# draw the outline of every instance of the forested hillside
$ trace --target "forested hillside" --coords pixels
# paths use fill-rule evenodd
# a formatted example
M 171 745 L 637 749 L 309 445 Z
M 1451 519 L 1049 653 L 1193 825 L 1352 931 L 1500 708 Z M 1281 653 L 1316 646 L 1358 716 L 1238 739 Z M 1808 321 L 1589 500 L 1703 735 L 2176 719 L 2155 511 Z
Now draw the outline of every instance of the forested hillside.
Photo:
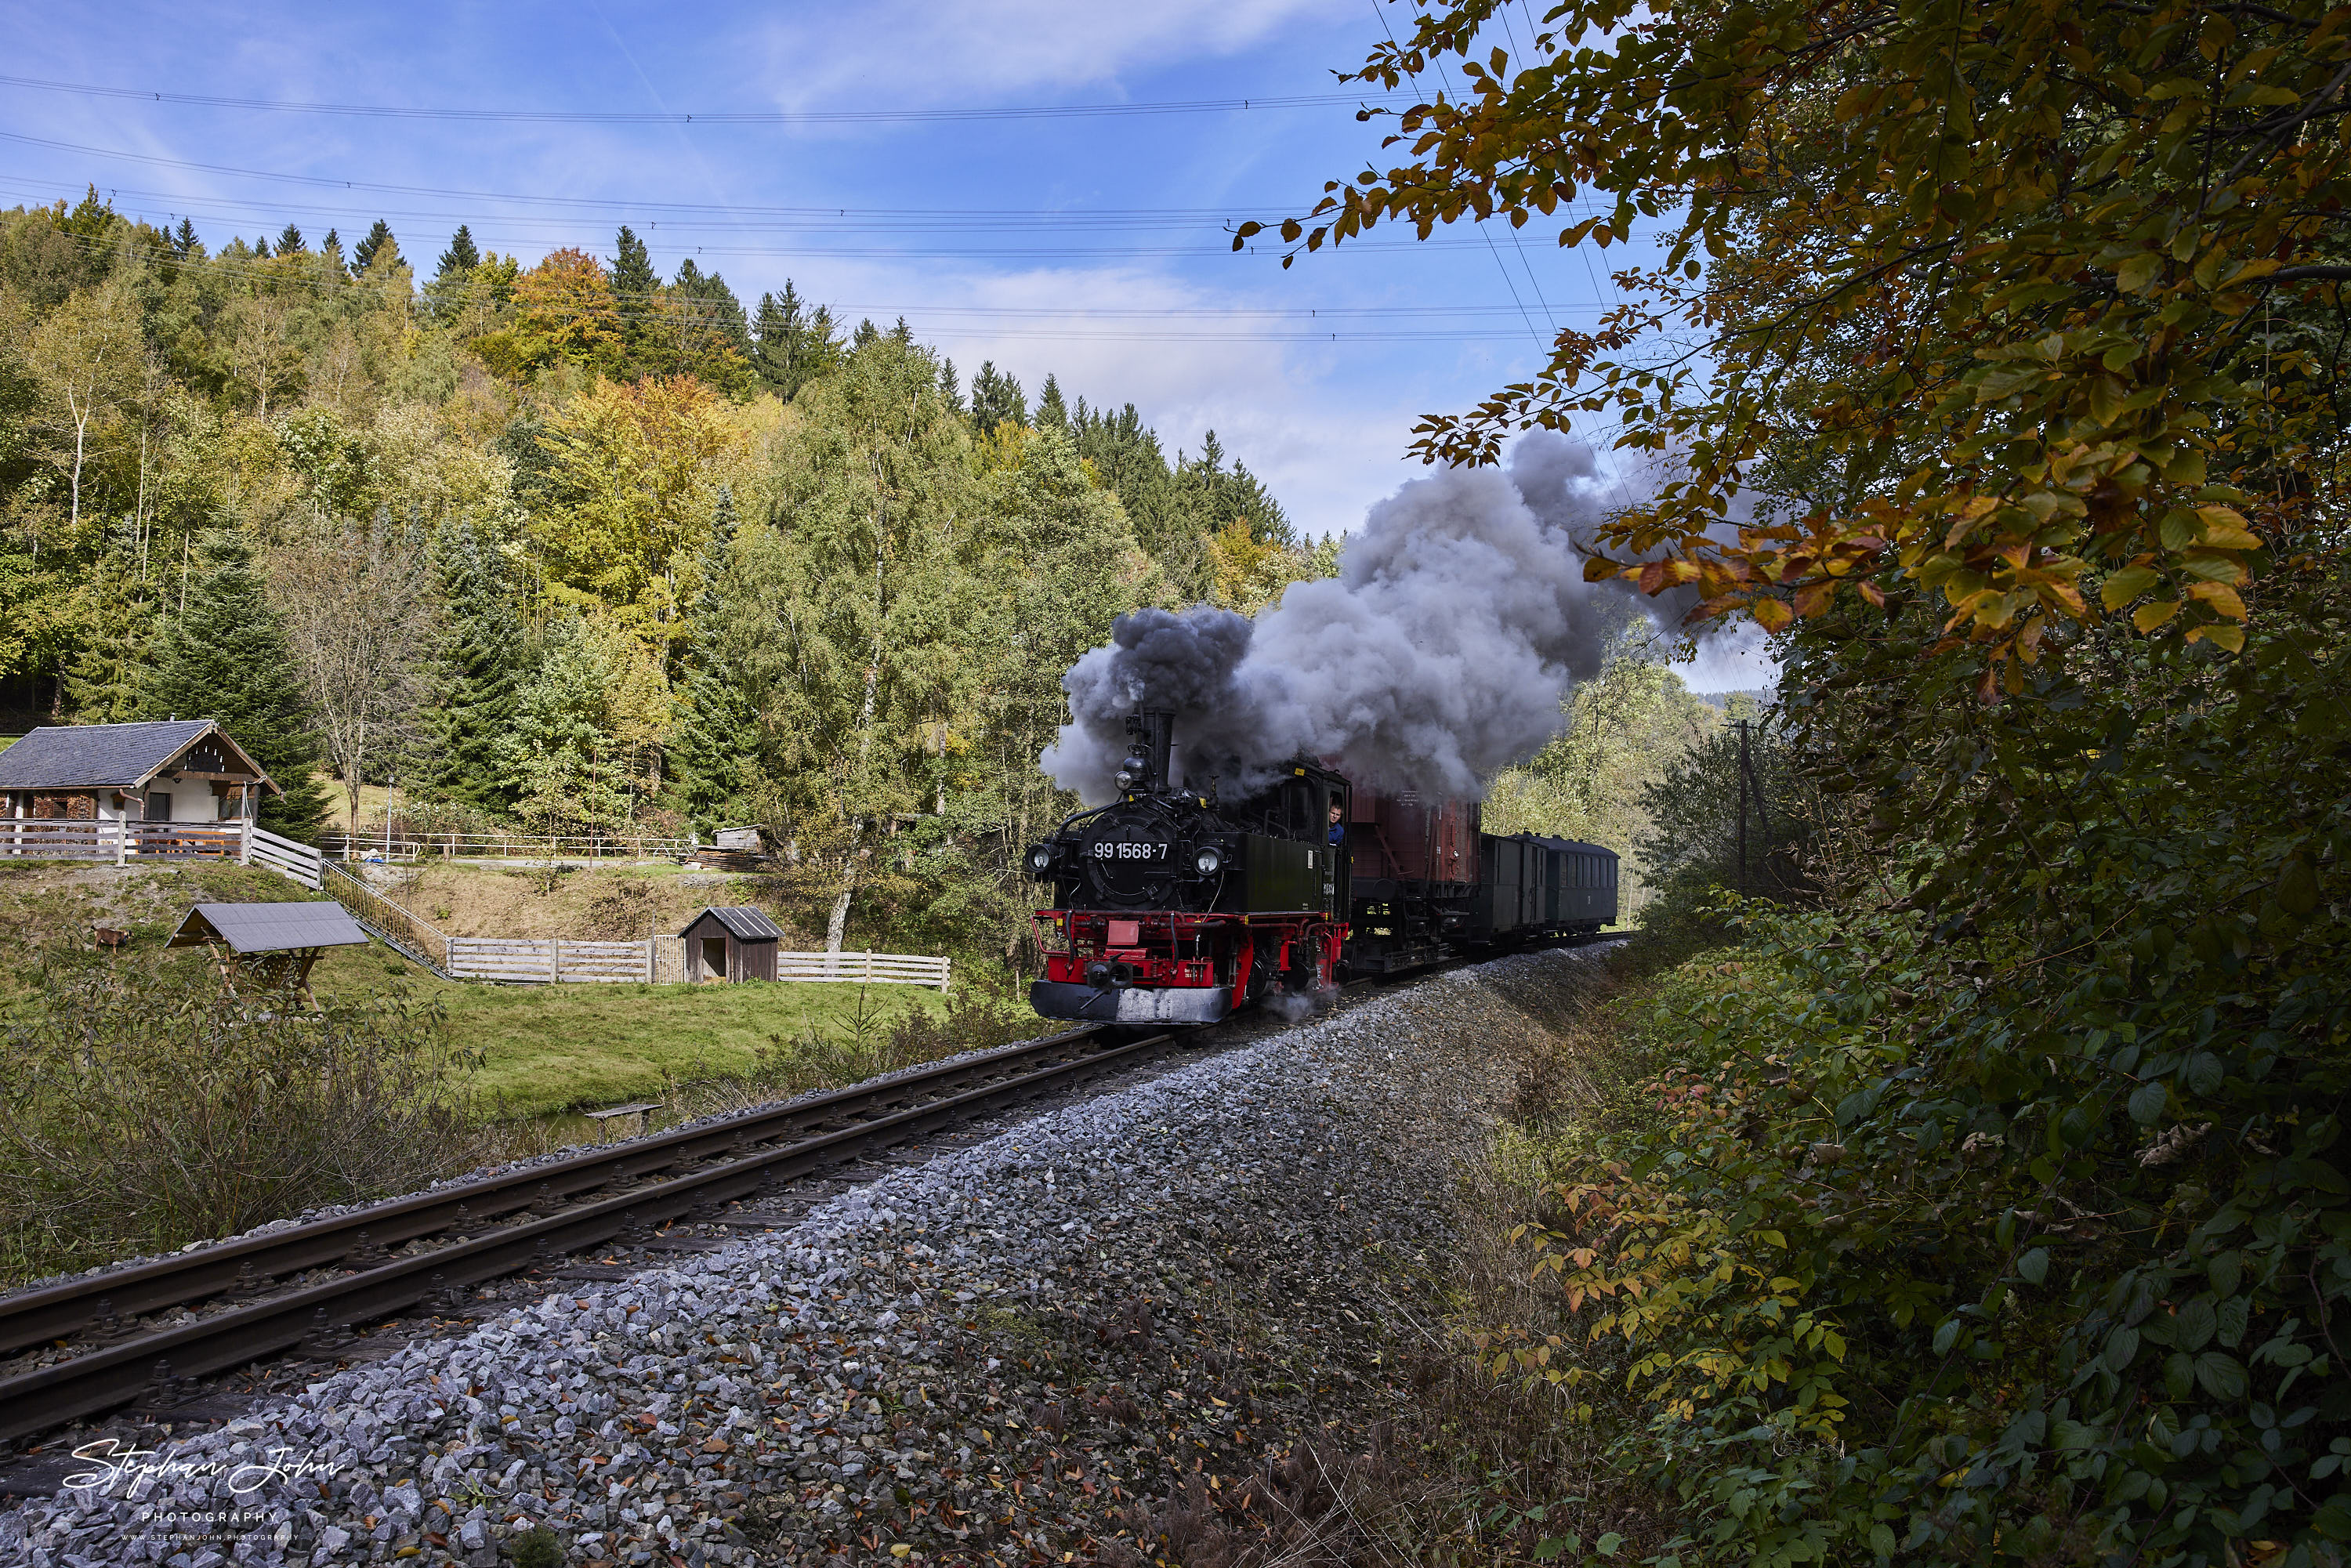
M 1250 611 L 1334 556 L 1301 542 L 1266 487 L 1208 436 L 1198 454 L 1168 453 L 1135 407 L 1098 408 L 981 365 L 968 380 L 901 322 L 847 326 L 789 285 L 750 307 L 689 259 L 665 280 L 626 226 L 606 257 L 566 248 L 531 261 L 480 251 L 466 227 L 412 257 L 382 222 L 354 244 L 297 229 L 209 247 L 186 222 L 169 233 L 120 216 L 93 192 L 82 203 L 0 214 L 0 728 L 204 712 L 298 715 L 258 739 L 281 777 L 330 772 L 355 812 L 360 784 L 397 775 L 423 825 L 505 821 L 549 831 L 762 822 L 789 852 L 797 896 L 838 941 L 851 917 L 908 942 L 1009 942 L 1020 889 L 1006 871 L 1028 832 L 1065 808 L 1034 762 L 1062 712 L 1058 675 L 1127 608 L 1207 599 Z M 209 692 L 190 672 L 226 666 L 300 689 Z M 273 816 L 287 830 L 315 829 L 326 799 L 299 789 Z

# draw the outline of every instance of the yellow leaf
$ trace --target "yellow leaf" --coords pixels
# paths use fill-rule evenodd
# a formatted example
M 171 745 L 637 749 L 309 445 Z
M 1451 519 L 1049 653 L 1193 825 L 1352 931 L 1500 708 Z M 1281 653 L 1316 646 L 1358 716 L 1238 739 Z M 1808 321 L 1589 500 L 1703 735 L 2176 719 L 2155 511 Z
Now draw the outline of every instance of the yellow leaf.
M 2133 625 L 2141 632 L 2150 632 L 2167 622 L 2177 614 L 2180 607 L 2177 601 L 2161 601 L 2142 606 L 2133 616 Z
M 2218 613 L 2234 620 L 2243 620 L 2247 613 L 2241 600 L 2234 589 L 2228 584 L 2211 581 L 2192 584 L 2188 591 L 2193 597 L 2205 602 Z
M 2197 516 L 2203 525 L 2203 543 L 2209 548 L 2226 549 L 2257 549 L 2262 547 L 2261 541 L 2252 531 L 2242 516 L 2226 506 L 2208 505 L 2197 508 Z
M 1755 620 L 1768 632 L 1776 633 L 1793 622 L 1795 616 L 1793 611 L 1784 602 L 1777 599 L 1764 598 L 1754 601 L 1751 612 Z
M 2190 642 L 2208 640 L 2233 653 L 2241 652 L 2244 641 L 2244 632 L 2242 627 L 2223 623 L 2208 623 L 2190 628 L 2184 640 Z
M 2111 423 L 2121 412 L 2127 394 L 2120 382 L 2111 376 L 2100 375 L 2090 378 L 2089 399 L 2093 415 L 2101 424 Z
M 2109 574 L 2101 587 L 2100 595 L 2103 605 L 2108 612 L 2116 610 L 2154 588 L 2158 580 L 2158 574 L 2146 566 L 2131 566 Z
M 2246 580 L 2249 575 L 2240 561 L 2232 554 L 2199 549 L 2188 552 L 2182 559 L 2182 567 L 2191 576 L 2208 582 L 2235 583 Z
M 2124 293 L 2135 293 L 2144 291 L 2152 281 L 2163 264 L 2163 257 L 2156 252 L 2142 252 L 2128 258 L 2116 270 L 2116 287 Z

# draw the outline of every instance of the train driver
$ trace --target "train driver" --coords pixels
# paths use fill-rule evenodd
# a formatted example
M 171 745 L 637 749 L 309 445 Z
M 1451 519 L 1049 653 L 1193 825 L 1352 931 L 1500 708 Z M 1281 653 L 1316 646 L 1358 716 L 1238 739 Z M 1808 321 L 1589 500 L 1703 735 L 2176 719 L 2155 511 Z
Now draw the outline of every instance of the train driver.
M 1342 820 L 1343 809 L 1339 801 L 1334 799 L 1329 809 L 1328 842 L 1332 846 L 1343 846 L 1345 841 L 1345 827 Z

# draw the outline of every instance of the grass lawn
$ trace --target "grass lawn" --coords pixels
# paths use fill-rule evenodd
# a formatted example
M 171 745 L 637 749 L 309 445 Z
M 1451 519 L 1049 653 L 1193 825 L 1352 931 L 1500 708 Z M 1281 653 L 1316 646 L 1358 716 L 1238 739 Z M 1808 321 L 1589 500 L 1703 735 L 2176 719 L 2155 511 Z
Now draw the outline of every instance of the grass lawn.
M 452 1043 L 486 1058 L 471 1082 L 486 1114 L 504 1121 L 663 1097 L 664 1076 L 688 1078 L 748 1069 L 756 1049 L 779 1035 L 788 1042 L 814 1031 L 839 1040 L 854 1034 L 862 1011 L 869 1039 L 885 1037 L 891 1025 L 918 1004 L 937 1014 L 946 1001 L 936 990 L 904 985 L 791 982 L 730 985 L 574 984 L 521 987 L 441 981 L 378 945 L 330 951 L 312 973 L 313 988 L 326 1001 L 394 991 L 437 999 L 447 1010 Z M 210 961 L 201 950 L 164 953 L 162 945 L 192 903 L 285 900 L 317 896 L 258 868 L 204 863 L 166 870 L 29 862 L 0 866 L 0 1018 L 28 1003 L 42 958 L 52 955 L 69 967 L 115 962 L 203 970 Z M 117 960 L 90 952 L 93 925 L 129 928 L 131 946 Z
M 600 1107 L 638 1099 L 660 1099 L 664 1075 L 689 1078 L 750 1068 L 755 1049 L 778 1035 L 789 1040 L 814 1031 L 839 1039 L 853 1033 L 862 1009 L 869 1032 L 879 1033 L 917 1004 L 938 1012 L 944 1002 L 938 992 L 910 986 L 789 982 L 717 985 L 572 984 L 534 987 L 434 984 L 431 988 L 448 1006 L 452 1043 L 486 1053 L 486 1061 L 473 1082 L 486 1112 L 503 1118 Z

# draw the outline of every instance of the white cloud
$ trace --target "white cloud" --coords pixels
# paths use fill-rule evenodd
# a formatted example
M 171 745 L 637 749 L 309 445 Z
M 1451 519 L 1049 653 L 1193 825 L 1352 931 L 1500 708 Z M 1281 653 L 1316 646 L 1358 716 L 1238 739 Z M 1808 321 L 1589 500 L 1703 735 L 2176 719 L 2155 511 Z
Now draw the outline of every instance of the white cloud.
M 951 357 L 966 384 L 985 360 L 1017 376 L 1033 406 L 1049 372 L 1056 377 L 1066 399 L 1114 409 L 1131 401 L 1173 460 L 1179 449 L 1196 455 L 1211 428 L 1228 455 L 1263 479 L 1302 534 L 1313 535 L 1356 527 L 1367 507 L 1419 470 L 1401 458 L 1419 408 L 1407 404 L 1395 377 L 1359 375 L 1364 348 L 1328 350 L 1311 343 L 1270 341 L 1259 336 L 1165 341 L 1106 339 L 1104 332 L 1258 333 L 1266 320 L 1238 313 L 1256 300 L 1194 286 L 1141 267 L 1049 267 L 1016 273 L 921 273 L 885 264 L 800 277 L 799 287 L 810 299 L 837 302 L 851 325 L 872 300 L 918 299 L 940 309 L 908 319 L 914 336 Z M 997 317 L 956 314 L 954 307 L 1040 313 Z M 1113 318 L 1083 313 L 1088 308 L 1146 312 Z
M 979 99 L 1022 89 L 1115 89 L 1123 73 L 1138 68 L 1161 69 L 1190 60 L 1228 57 L 1260 44 L 1301 19 L 1353 14 L 1334 0 L 1191 0 L 1186 4 L 1104 4 L 1098 0 L 970 0 L 956 6 L 892 0 L 880 5 L 831 10 L 782 23 L 769 35 L 768 79 L 787 107 L 841 106 L 836 99 L 881 92 L 893 104 Z
M 1732 622 L 1698 643 L 1694 659 L 1670 666 L 1691 690 L 1700 693 L 1752 690 L 1776 687 L 1780 671 L 1767 635 L 1751 622 Z

